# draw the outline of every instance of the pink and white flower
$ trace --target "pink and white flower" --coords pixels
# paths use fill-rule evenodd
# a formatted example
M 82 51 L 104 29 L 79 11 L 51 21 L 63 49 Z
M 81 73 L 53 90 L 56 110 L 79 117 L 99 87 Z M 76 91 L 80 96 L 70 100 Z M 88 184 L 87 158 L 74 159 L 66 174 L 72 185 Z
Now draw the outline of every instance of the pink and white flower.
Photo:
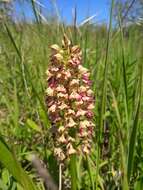
M 54 146 L 54 153 L 58 160 L 58 161 L 62 162 L 71 155 L 79 153 L 89 154 L 91 150 L 91 146 L 94 126 L 93 120 L 94 112 L 94 94 L 91 88 L 92 83 L 90 79 L 90 74 L 89 70 L 82 65 L 82 54 L 81 50 L 78 45 L 73 46 L 68 38 L 65 35 L 62 44 L 62 48 L 55 44 L 51 46 L 52 51 L 49 65 L 49 69 L 46 71 L 47 79 L 48 86 L 46 90 L 46 100 L 49 118 L 54 125 L 57 129 L 54 135 L 55 137 L 53 142 Z

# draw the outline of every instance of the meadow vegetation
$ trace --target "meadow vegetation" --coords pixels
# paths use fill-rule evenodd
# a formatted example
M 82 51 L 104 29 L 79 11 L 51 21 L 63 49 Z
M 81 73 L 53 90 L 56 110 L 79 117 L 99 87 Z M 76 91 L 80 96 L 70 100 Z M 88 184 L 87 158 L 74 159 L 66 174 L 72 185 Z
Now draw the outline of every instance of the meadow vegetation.
M 35 11 L 34 1 L 32 1 L 35 15 L 35 22 L 31 23 L 21 22 L 18 23 L 6 18 L 0 20 L 0 26 L 0 190 L 41 190 L 48 189 L 97 190 L 117 190 L 121 189 L 126 190 L 143 190 L 143 96 L 142 92 L 143 84 L 143 26 L 134 23 L 124 26 L 119 14 L 116 24 L 113 21 L 113 6 L 111 6 L 109 24 L 102 24 L 98 25 L 88 22 L 78 28 L 75 23 L 69 26 L 55 20 L 49 19 L 48 23 L 43 23 Z M 84 66 L 90 70 L 93 83 L 92 88 L 94 92 L 95 99 L 94 122 L 95 123 L 92 153 L 87 156 L 77 156 L 74 162 L 75 166 L 60 166 L 53 154 L 53 148 L 51 132 L 51 122 L 48 116 L 47 107 L 45 101 L 45 91 L 47 87 L 46 75 L 51 53 L 50 46 L 57 43 L 60 47 L 64 32 L 74 45 L 78 44 L 82 50 L 82 60 Z M 39 161 L 42 160 L 42 165 Z M 76 168 L 73 171 L 72 167 Z

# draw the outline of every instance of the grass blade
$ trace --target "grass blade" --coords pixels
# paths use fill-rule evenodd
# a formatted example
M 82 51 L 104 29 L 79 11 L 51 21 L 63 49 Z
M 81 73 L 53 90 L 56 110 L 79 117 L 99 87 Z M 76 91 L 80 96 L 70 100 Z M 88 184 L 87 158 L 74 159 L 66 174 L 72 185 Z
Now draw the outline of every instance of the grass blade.
M 139 95 L 138 100 L 137 107 L 134 120 L 133 125 L 132 131 L 131 132 L 129 144 L 128 159 L 127 169 L 128 173 L 128 180 L 129 182 L 132 172 L 133 164 L 134 160 L 135 146 L 135 144 L 137 140 L 137 133 L 138 129 L 139 117 L 141 105 L 142 91 L 143 87 L 142 83 L 143 85 L 143 67 L 141 63 L 140 73 L 139 86 Z
M 32 181 L 21 167 L 19 163 L 14 156 L 10 150 L 1 137 L 0 138 L 0 162 L 6 167 L 16 180 L 23 188 L 24 190 L 28 189 L 26 190 L 37 190 L 36 186 L 34 184 Z
M 107 91 L 107 83 L 108 67 L 109 63 L 108 65 L 108 59 L 110 43 L 111 34 L 112 26 L 113 6 L 114 8 L 114 0 L 112 0 L 112 3 L 110 13 L 110 18 L 108 34 L 107 42 L 106 47 L 106 52 L 105 63 L 103 83 L 102 93 L 101 106 L 100 117 L 99 122 L 99 126 L 98 143 L 97 159 L 97 163 L 96 178 L 96 190 L 98 189 L 98 179 L 99 173 L 100 157 L 100 149 L 101 139 L 102 129 L 104 125 L 104 116 L 106 108 L 106 99 L 107 93 L 106 95 Z
M 122 136 L 123 138 L 122 129 L 123 125 L 122 123 L 120 114 L 117 100 L 116 99 L 115 95 L 112 88 L 111 84 L 109 83 L 111 93 L 114 104 L 115 111 L 118 123 L 118 127 L 117 130 L 119 138 L 120 149 L 121 153 L 121 168 L 123 172 L 123 179 L 122 186 L 123 190 L 127 190 L 129 189 L 128 185 L 127 174 L 126 162 L 125 149 L 123 145 L 123 143 Z

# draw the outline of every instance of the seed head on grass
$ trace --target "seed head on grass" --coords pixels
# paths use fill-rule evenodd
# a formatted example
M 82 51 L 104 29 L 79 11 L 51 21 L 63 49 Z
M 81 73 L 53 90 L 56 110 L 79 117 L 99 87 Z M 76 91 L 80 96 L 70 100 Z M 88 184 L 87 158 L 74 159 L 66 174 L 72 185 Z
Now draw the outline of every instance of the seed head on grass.
M 93 92 L 91 88 L 92 83 L 90 79 L 90 74 L 89 70 L 82 66 L 82 52 L 78 46 L 73 46 L 65 34 L 62 44 L 61 48 L 55 44 L 51 46 L 52 53 L 48 69 L 46 73 L 47 77 L 48 88 L 46 90 L 46 101 L 48 110 L 48 114 L 51 121 L 56 128 L 55 134 L 54 147 L 54 153 L 59 161 L 63 161 L 69 157 L 73 154 L 81 154 L 79 153 L 89 154 L 91 149 L 91 144 L 93 133 L 93 129 L 94 125 L 93 120 L 94 99 Z

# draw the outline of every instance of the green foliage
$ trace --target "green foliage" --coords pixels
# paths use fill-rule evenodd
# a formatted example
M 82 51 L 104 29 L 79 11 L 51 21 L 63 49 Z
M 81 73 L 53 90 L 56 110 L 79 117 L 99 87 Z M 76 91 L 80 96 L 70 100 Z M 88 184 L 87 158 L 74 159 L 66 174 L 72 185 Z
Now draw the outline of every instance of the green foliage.
M 35 186 L 30 178 L 24 171 L 21 167 L 17 160 L 16 159 L 7 146 L 3 141 L 4 140 L 0 139 L 0 152 L 1 158 L 0 156 L 0 161 L 9 171 L 17 181 L 23 188 L 24 189 L 35 190 L 37 189 L 36 186 Z M 8 180 L 8 175 L 10 175 L 6 172 L 8 171 L 3 171 L 2 175 L 3 181 L 3 183 L 7 184 Z

